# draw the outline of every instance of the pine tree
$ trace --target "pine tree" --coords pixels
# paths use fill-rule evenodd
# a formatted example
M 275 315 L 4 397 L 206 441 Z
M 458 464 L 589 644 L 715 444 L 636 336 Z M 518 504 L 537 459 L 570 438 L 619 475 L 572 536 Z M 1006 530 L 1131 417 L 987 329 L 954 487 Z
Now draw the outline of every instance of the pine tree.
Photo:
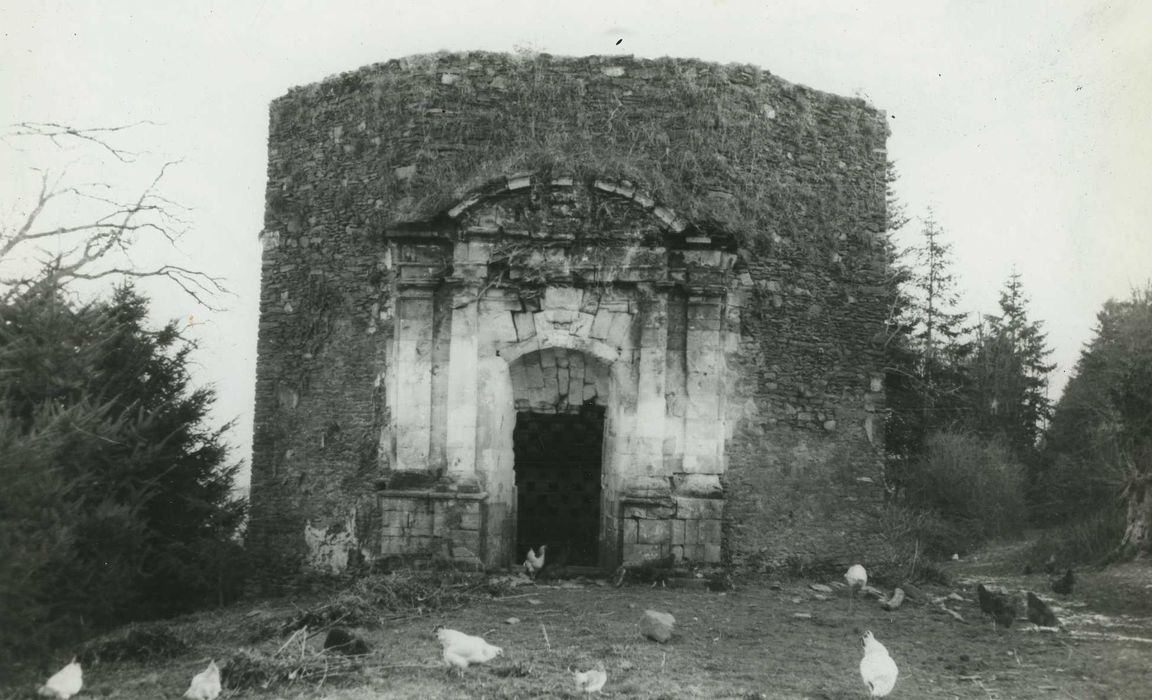
M 913 336 L 921 352 L 921 376 L 931 391 L 940 387 L 934 387 L 936 374 L 952 365 L 970 349 L 970 345 L 961 340 L 970 329 L 966 326 L 968 313 L 955 311 L 960 299 L 955 277 L 952 271 L 952 245 L 944 241 L 944 234 L 930 210 L 924 221 L 922 230 L 923 244 L 914 249 L 918 273 L 912 279 L 917 303 L 913 308 Z
M 956 310 L 959 300 L 955 277 L 951 270 L 951 245 L 944 241 L 942 230 L 930 212 L 923 222 L 921 233 L 923 243 L 910 249 L 905 255 L 913 260 L 902 291 L 903 306 L 899 322 L 900 336 L 889 354 L 894 369 L 889 373 L 888 394 L 895 429 L 889 439 L 889 451 L 907 457 L 920 453 L 928 435 L 934 431 L 948 428 L 956 423 L 960 414 L 966 378 L 964 360 L 972 347 L 964 338 L 969 329 L 966 324 L 967 314 Z
M 0 560 L 10 565 L 0 576 L 7 595 L 22 601 L 20 619 L 5 625 L 5 634 L 29 634 L 68 628 L 74 634 L 81 620 L 93 626 L 180 611 L 215 597 L 237 547 L 231 540 L 243 514 L 243 504 L 230 499 L 236 465 L 227 466 L 223 430 L 204 427 L 214 394 L 208 389 L 191 389 L 187 366 L 192 346 L 181 340 L 173 323 L 155 331 L 146 327 L 147 303 L 128 287 L 118 289 L 110 301 L 79 305 L 45 288 L 14 297 L 0 307 L 0 463 L 0 476 L 9 487 L 0 499 L 0 532 L 40 533 L 34 538 L 0 537 Z
M 1047 395 L 1048 375 L 1056 366 L 1045 362 L 1052 352 L 1047 346 L 1041 322 L 1030 320 L 1020 274 L 1013 272 L 1002 289 L 999 299 L 999 315 L 987 315 L 978 330 L 975 353 L 971 365 L 973 380 L 969 394 L 972 412 L 969 424 L 983 435 L 1002 438 L 1018 459 L 1030 465 L 1040 435 L 1051 414 L 1051 403 Z

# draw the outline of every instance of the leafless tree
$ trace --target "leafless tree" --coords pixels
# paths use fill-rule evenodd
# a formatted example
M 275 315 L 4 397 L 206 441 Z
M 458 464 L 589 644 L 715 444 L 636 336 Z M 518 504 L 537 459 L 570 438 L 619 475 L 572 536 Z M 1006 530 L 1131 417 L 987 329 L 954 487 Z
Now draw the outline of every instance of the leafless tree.
M 58 170 L 33 168 L 38 174 L 38 191 L 24 207 L 18 207 L 13 221 L 0 221 L 0 303 L 37 286 L 65 287 L 74 282 L 84 280 L 163 278 L 169 280 L 206 308 L 215 309 L 211 301 L 226 291 L 221 278 L 171 263 L 142 269 L 131 262 L 131 249 L 145 237 L 161 237 L 174 246 L 187 229 L 186 208 L 160 194 L 160 183 L 176 161 L 164 162 L 149 182 L 127 197 L 110 182 L 73 182 L 66 167 Z M 0 138 L 10 150 L 23 151 L 45 145 L 63 152 L 80 146 L 121 163 L 139 163 L 139 153 L 120 148 L 113 140 L 119 133 L 145 124 L 90 128 L 78 128 L 51 122 L 23 122 L 11 125 Z

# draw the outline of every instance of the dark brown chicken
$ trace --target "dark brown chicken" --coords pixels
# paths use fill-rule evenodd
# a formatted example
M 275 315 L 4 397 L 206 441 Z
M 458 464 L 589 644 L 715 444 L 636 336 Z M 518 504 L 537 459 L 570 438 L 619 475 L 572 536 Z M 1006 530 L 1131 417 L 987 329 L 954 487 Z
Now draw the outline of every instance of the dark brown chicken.
M 1010 596 L 1003 593 L 990 591 L 982 584 L 978 584 L 977 589 L 978 600 L 982 613 L 993 616 L 994 624 L 998 627 L 1009 628 L 1015 618 L 1015 606 Z
M 1069 568 L 1064 575 L 1051 581 L 1051 588 L 1055 593 L 1063 595 L 1069 595 L 1073 592 L 1074 578 L 1073 570 Z
M 1030 621 L 1039 626 L 1050 627 L 1055 627 L 1059 625 L 1058 620 L 1048 605 L 1036 595 L 1029 591 L 1027 594 L 1027 616 Z

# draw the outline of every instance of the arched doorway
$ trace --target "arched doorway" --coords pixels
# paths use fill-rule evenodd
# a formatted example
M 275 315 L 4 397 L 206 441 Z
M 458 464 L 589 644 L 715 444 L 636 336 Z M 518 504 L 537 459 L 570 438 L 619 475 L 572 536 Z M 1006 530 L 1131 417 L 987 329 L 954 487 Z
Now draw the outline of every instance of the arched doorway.
M 556 413 L 518 412 L 513 435 L 515 480 L 517 497 L 517 553 L 547 544 L 553 560 L 571 566 L 597 566 L 600 560 L 601 475 L 602 471 L 604 408 L 591 403 L 574 412 Z
M 611 384 L 609 366 L 593 356 L 574 348 L 548 347 L 518 356 L 509 366 L 515 409 L 515 420 L 511 436 L 514 489 L 515 564 L 523 561 L 526 551 L 547 543 L 550 561 L 570 566 L 599 566 L 603 560 L 603 509 L 605 477 L 605 433 Z

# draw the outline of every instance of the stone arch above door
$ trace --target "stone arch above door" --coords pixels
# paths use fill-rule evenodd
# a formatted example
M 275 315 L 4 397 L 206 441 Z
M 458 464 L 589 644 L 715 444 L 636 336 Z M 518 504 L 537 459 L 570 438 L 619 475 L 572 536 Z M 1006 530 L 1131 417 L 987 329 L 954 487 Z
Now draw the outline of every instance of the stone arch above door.
M 609 406 L 612 376 L 610 366 L 593 355 L 578 349 L 549 345 L 516 355 L 500 353 L 509 364 L 515 409 L 519 412 L 527 411 L 545 413 L 575 413 L 589 405 L 604 407 Z

